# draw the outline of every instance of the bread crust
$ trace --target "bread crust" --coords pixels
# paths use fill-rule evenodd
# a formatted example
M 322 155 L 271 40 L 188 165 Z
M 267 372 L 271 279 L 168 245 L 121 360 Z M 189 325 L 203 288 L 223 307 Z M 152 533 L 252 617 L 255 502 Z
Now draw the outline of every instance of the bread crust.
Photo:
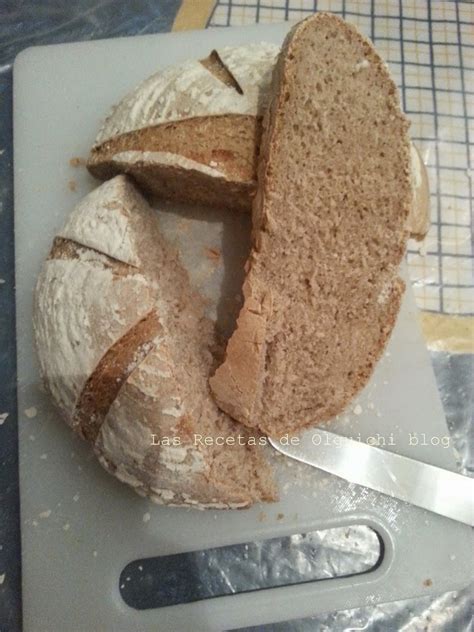
M 428 176 L 427 171 L 418 148 L 413 143 L 411 147 L 412 163 L 413 189 L 414 194 L 412 207 L 408 218 L 407 227 L 410 233 L 410 237 L 418 241 L 422 241 L 426 236 L 430 227 L 430 198 Z

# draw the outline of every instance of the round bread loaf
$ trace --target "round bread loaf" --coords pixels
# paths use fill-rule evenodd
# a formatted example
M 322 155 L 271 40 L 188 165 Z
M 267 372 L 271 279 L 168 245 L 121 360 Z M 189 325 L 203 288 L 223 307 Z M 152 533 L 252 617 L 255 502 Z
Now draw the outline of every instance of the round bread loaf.
M 63 416 L 76 432 L 91 443 L 102 465 L 118 478 L 158 503 L 201 507 L 234 508 L 246 507 L 254 502 L 275 500 L 276 494 L 271 472 L 256 442 L 259 435 L 251 435 L 218 409 L 209 392 L 208 380 L 214 361 L 209 349 L 215 343 L 212 323 L 203 316 L 203 300 L 191 290 L 187 275 L 175 253 L 161 236 L 156 215 L 125 176 L 117 176 L 90 193 L 75 208 L 57 237 L 40 273 L 35 294 L 34 327 L 41 370 L 45 384 Z

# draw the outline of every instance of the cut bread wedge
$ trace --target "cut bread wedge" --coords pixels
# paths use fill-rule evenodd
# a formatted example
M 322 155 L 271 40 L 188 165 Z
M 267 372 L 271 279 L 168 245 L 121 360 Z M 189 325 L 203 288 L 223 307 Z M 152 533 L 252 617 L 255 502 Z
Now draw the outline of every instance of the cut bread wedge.
M 250 212 L 256 189 L 258 156 L 261 138 L 261 121 L 269 100 L 271 74 L 279 48 L 271 44 L 261 43 L 238 47 L 226 47 L 199 61 L 192 61 L 158 72 L 138 86 L 113 109 L 99 132 L 88 160 L 88 170 L 97 178 L 105 180 L 121 173 L 130 174 L 145 192 L 162 198 Z M 418 153 L 414 150 L 412 167 L 416 193 L 407 224 L 412 237 L 422 240 L 429 226 L 429 196 L 425 195 L 427 184 L 426 170 Z
M 258 175 L 259 185 L 253 208 L 253 245 L 247 265 L 243 304 L 235 330 L 228 344 L 225 359 L 209 382 L 218 406 L 244 424 L 274 437 L 325 421 L 340 413 L 369 379 L 395 324 L 405 286 L 397 274 L 408 236 L 407 221 L 413 198 L 408 123 L 401 110 L 397 90 L 386 66 L 371 43 L 352 26 L 334 15 L 319 13 L 296 25 L 287 37 L 278 60 L 273 80 L 273 98 L 264 127 Z
M 262 114 L 266 108 L 273 66 L 279 48 L 272 44 L 263 43 L 237 47 L 225 47 L 210 54 L 206 59 L 189 61 L 157 73 L 142 83 L 119 103 L 107 118 L 98 135 L 88 161 L 88 170 L 102 181 L 120 173 L 127 173 L 136 180 L 144 191 L 167 199 L 218 206 L 224 204 L 228 208 L 244 210 L 249 209 L 256 186 L 256 164 Z
M 103 466 L 139 493 L 159 503 L 200 507 L 237 508 L 275 499 L 276 491 L 271 472 L 257 441 L 251 439 L 249 433 L 218 408 L 210 394 L 208 380 L 214 361 L 209 349 L 215 342 L 212 323 L 204 317 L 204 301 L 191 288 L 187 274 L 174 251 L 161 236 L 156 214 L 125 176 L 117 176 L 90 193 L 74 209 L 56 240 L 38 278 L 35 296 L 34 327 L 41 370 L 46 386 L 64 418 L 80 436 L 89 441 Z

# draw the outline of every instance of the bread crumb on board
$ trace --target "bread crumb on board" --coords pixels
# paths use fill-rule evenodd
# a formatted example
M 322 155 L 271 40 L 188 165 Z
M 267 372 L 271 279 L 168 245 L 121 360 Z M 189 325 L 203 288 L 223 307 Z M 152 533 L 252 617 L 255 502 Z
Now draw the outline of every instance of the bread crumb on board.
M 423 586 L 428 587 L 432 586 L 433 581 L 429 578 L 423 581 Z
M 36 407 L 33 406 L 24 410 L 24 413 L 28 419 L 31 419 L 37 416 L 37 411 Z
M 143 516 L 143 522 L 146 523 L 150 521 L 151 517 L 150 513 L 146 512 Z
M 86 165 L 86 161 L 84 158 L 78 157 L 74 157 L 69 160 L 69 164 L 70 166 L 75 168 L 79 167 L 84 166 Z
M 49 509 L 44 511 L 39 514 L 39 518 L 45 519 L 50 517 L 51 513 L 52 513 L 51 509 Z
M 75 192 L 77 188 L 77 184 L 75 180 L 73 179 L 72 179 L 68 181 L 68 188 L 71 192 Z
M 3 425 L 4 421 L 5 422 L 9 415 L 10 414 L 6 412 L 4 413 L 0 413 L 0 425 Z
M 275 518 L 279 521 L 283 519 L 284 518 L 284 514 L 282 513 L 278 513 L 277 516 L 277 518 Z
M 212 261 L 216 261 L 215 262 L 219 261 L 221 255 L 221 251 L 219 249 L 215 248 L 205 247 L 204 249 L 204 253 L 206 257 Z

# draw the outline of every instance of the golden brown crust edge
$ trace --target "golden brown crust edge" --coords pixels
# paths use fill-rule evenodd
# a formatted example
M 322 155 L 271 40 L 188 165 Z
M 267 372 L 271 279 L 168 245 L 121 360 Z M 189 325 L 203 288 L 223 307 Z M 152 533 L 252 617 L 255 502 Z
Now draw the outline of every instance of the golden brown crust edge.
M 430 201 L 429 184 L 427 170 L 424 164 L 420 153 L 417 147 L 413 145 L 414 151 L 418 160 L 419 172 L 419 182 L 415 182 L 414 187 L 414 197 L 412 209 L 408 218 L 407 227 L 410 233 L 410 238 L 421 241 L 426 237 L 430 227 Z

